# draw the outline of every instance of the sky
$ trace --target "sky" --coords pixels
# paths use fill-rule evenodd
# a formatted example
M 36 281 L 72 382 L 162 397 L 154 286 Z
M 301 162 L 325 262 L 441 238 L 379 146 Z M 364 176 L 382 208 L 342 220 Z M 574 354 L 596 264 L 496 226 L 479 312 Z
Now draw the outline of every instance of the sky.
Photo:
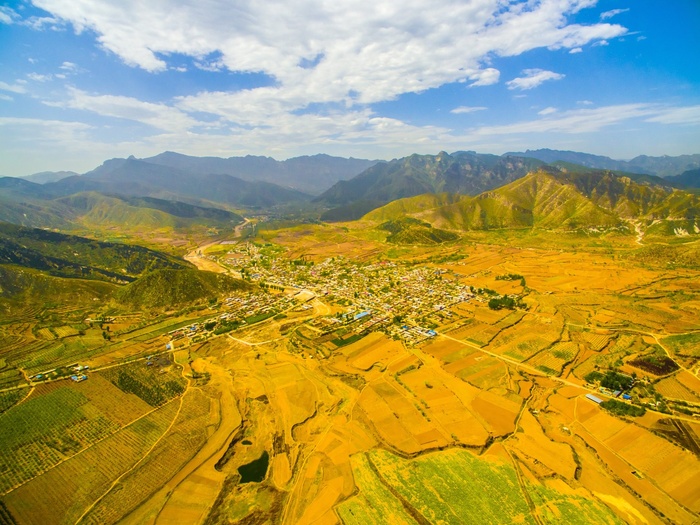
M 167 150 L 197 156 L 265 155 L 279 159 L 320 153 L 348 157 L 390 159 L 418 153 L 465 150 L 497 154 L 541 148 L 575 150 L 627 160 L 638 155 L 674 155 L 700 153 L 700 30 L 700 1 L 692 0 L 373 0 L 19 0 L 0 3 L 0 175 L 21 176 L 41 171 L 70 170 L 83 173 L 114 157 L 148 157 Z

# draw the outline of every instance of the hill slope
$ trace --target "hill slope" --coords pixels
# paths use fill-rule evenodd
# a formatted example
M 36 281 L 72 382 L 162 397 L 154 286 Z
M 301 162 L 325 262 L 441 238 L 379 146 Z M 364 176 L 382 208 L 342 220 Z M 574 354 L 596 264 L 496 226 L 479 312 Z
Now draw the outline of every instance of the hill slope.
M 460 237 L 455 233 L 435 228 L 430 224 L 424 221 L 409 217 L 405 217 L 384 222 L 378 228 L 390 232 L 390 234 L 385 241 L 396 244 L 413 245 L 436 245 L 457 240 Z
M 253 287 L 248 283 L 223 274 L 198 270 L 184 270 L 160 269 L 146 274 L 134 282 L 124 287 L 115 294 L 115 300 L 121 304 L 136 308 L 174 308 L 208 300 L 234 291 L 247 290 Z
M 110 298 L 118 288 L 116 284 L 92 280 L 76 279 L 69 279 L 48 275 L 38 270 L 12 265 L 0 264 L 0 299 L 15 306 L 27 306 L 31 304 L 43 304 L 49 301 L 55 301 L 59 299 L 67 304 L 77 305 L 83 303 L 94 304 L 95 299 L 104 302 Z
M 630 178 L 603 171 L 592 171 L 585 173 L 561 173 L 556 176 L 561 180 L 571 184 L 583 195 L 599 206 L 611 211 L 622 218 L 629 219 L 643 218 L 654 219 L 665 219 L 670 217 L 685 218 L 696 218 L 700 209 L 700 199 L 686 192 L 654 184 L 636 182 Z
M 426 220 L 436 227 L 461 230 L 507 228 L 520 228 L 573 229 L 617 226 L 628 220 L 640 220 L 650 227 L 650 232 L 666 235 L 693 235 L 698 233 L 698 220 L 700 216 L 700 197 L 680 190 L 648 183 L 638 183 L 628 177 L 618 176 L 610 172 L 584 171 L 553 173 L 538 171 L 497 189 L 473 197 L 454 195 L 424 195 L 395 201 L 365 215 L 364 219 L 374 221 L 395 220 L 406 215 Z
M 675 187 L 681 188 L 694 189 L 700 188 L 700 168 L 686 171 L 680 174 L 675 176 L 669 177 L 666 180 Z
M 610 226 L 618 224 L 620 220 L 615 215 L 592 202 L 578 192 L 576 188 L 545 172 L 536 172 L 496 190 L 490 191 L 473 198 L 465 198 L 451 205 L 443 206 L 422 215 L 428 220 L 438 227 L 447 227 L 466 230 L 473 229 L 518 228 L 558 228 L 563 227 L 569 229 L 594 226 Z
M 437 155 L 414 155 L 382 164 L 377 164 L 350 180 L 339 182 L 314 200 L 332 206 L 346 206 L 358 202 L 387 203 L 397 199 L 429 193 L 441 193 L 445 192 L 472 195 L 494 188 L 522 177 L 529 171 L 543 165 L 540 161 L 532 159 L 512 158 L 505 158 L 492 155 L 481 155 L 469 152 L 459 152 L 452 155 L 442 152 Z M 346 221 L 360 216 L 352 217 L 346 217 Z M 368 213 L 365 207 L 361 212 Z
M 56 201 L 70 208 L 76 216 L 75 220 L 84 225 L 92 227 L 112 225 L 133 228 L 170 228 L 175 229 L 188 228 L 194 225 L 205 225 L 211 227 L 231 227 L 242 222 L 244 217 L 230 211 L 193 205 L 177 201 L 171 201 L 149 197 L 106 196 L 95 192 L 84 192 L 61 198 Z
M 54 275 L 88 278 L 118 282 L 129 282 L 145 272 L 156 269 L 184 269 L 192 267 L 189 263 L 162 253 L 138 246 L 96 241 L 82 237 L 68 235 L 32 228 L 27 228 L 7 223 L 0 223 L 0 264 L 9 264 L 42 270 Z

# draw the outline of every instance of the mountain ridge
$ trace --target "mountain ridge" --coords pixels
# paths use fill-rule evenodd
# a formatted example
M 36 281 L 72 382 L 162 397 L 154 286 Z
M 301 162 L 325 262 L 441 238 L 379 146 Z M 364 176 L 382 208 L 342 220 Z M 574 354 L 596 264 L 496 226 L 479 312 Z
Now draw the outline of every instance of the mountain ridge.
M 523 176 L 532 169 L 542 167 L 543 163 L 535 159 L 524 159 L 513 157 L 503 157 L 462 152 L 452 155 L 441 151 L 438 155 L 413 155 L 374 166 L 350 180 L 339 182 L 318 197 L 314 201 L 334 207 L 343 207 L 357 201 L 387 203 L 400 198 L 410 197 L 426 193 L 458 193 L 472 195 L 494 188 Z M 350 216 L 349 219 L 357 219 L 361 216 Z
M 557 173 L 536 171 L 499 188 L 482 193 L 474 197 L 448 194 L 434 195 L 429 194 L 394 201 L 365 215 L 363 220 L 384 221 L 405 217 L 413 217 L 426 221 L 435 227 L 456 230 L 473 230 L 511 228 L 577 229 L 618 227 L 631 220 L 643 219 L 651 222 L 660 220 L 675 221 L 671 229 L 682 228 L 686 231 L 695 229 L 696 220 L 700 217 L 700 198 L 684 191 L 633 181 L 627 177 L 620 177 L 608 172 L 590 172 L 585 174 Z

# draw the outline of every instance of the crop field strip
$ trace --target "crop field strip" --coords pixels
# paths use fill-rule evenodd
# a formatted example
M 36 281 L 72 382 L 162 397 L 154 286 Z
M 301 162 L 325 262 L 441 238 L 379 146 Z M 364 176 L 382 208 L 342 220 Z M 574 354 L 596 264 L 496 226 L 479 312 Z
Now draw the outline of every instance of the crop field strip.
M 75 523 L 87 506 L 91 504 L 104 493 L 115 479 L 138 462 L 156 441 L 161 438 L 164 432 L 173 421 L 179 407 L 179 400 L 175 400 L 150 412 L 107 438 L 7 494 L 1 498 L 11 511 L 21 522 L 32 523 Z
M 0 416 L 0 492 L 4 493 L 16 486 L 22 484 L 59 463 L 67 456 L 74 454 L 118 430 L 119 426 L 110 420 L 107 414 L 91 414 L 85 410 L 86 398 L 78 392 L 64 386 L 38 398 L 31 399 L 7 411 Z
M 78 454 L 87 448 L 106 439 L 117 432 L 122 426 L 140 418 L 149 411 L 149 406 L 137 397 L 129 397 L 106 381 L 96 390 L 102 374 L 96 373 L 91 382 L 66 386 L 56 383 L 38 386 L 39 390 L 20 406 L 11 408 L 0 416 L 0 466 L 2 474 L 0 478 L 0 491 L 5 493 Z M 134 377 L 133 372 L 143 372 L 144 366 L 126 365 L 118 377 L 130 378 L 129 387 L 153 406 L 157 406 L 181 393 L 183 378 L 172 372 L 163 376 L 150 369 Z M 165 384 L 166 390 L 158 388 L 158 382 Z M 117 368 L 109 371 L 118 374 Z
M 209 399 L 197 389 L 191 389 L 182 399 L 182 404 L 176 418 L 167 433 L 161 437 L 155 446 L 136 467 L 119 480 L 119 484 L 110 488 L 82 518 L 79 523 L 103 524 L 116 522 L 137 506 L 166 482 L 199 450 L 206 440 L 209 415 Z

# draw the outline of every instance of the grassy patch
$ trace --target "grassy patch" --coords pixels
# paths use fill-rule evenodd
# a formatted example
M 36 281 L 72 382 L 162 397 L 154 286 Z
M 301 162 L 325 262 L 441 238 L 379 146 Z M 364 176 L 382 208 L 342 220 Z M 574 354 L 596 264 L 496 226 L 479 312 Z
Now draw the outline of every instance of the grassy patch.
M 382 450 L 374 450 L 367 455 L 388 485 L 405 499 L 411 506 L 431 523 L 471 523 L 475 524 L 508 523 L 535 523 L 520 489 L 514 468 L 508 464 L 497 464 L 479 459 L 470 453 L 460 450 L 431 454 L 407 461 Z
M 700 333 L 690 333 L 688 334 L 676 335 L 663 338 L 662 343 L 675 353 L 682 355 L 688 355 L 696 357 L 700 357 Z
M 334 340 L 330 341 L 338 347 L 346 346 L 358 341 L 364 337 L 364 334 L 355 334 L 345 339 L 341 338 L 332 339 Z
M 246 323 L 250 325 L 256 323 L 261 322 L 277 315 L 275 311 L 271 312 L 263 313 L 251 316 L 245 318 Z

